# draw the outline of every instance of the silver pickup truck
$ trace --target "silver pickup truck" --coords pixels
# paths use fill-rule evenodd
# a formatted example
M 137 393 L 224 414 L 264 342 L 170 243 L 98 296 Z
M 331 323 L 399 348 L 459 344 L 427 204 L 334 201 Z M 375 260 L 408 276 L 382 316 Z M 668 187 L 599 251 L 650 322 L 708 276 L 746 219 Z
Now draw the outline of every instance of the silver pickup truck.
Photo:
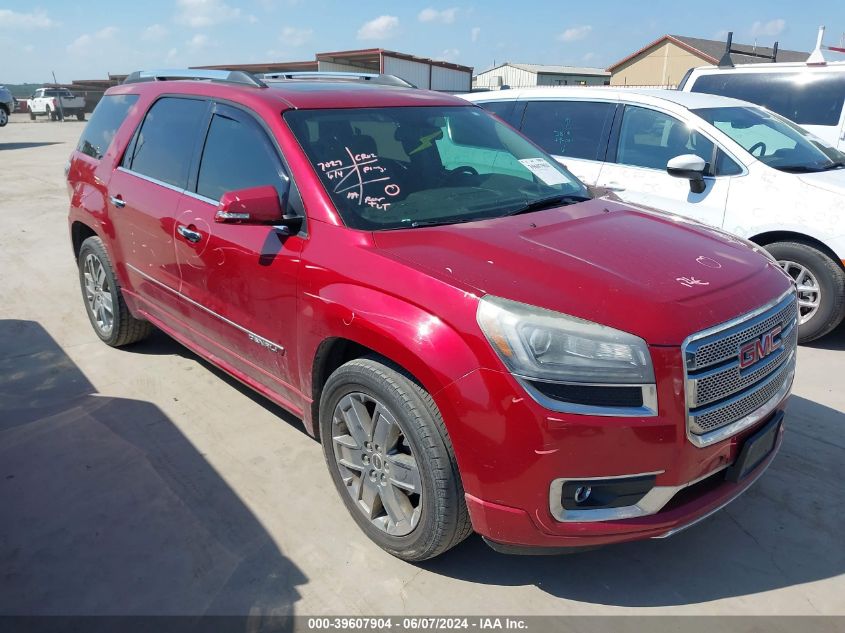
M 36 116 L 47 116 L 52 120 L 60 120 L 64 117 L 76 116 L 77 120 L 84 120 L 85 99 L 74 95 L 71 91 L 65 88 L 39 88 L 27 102 L 30 119 L 35 120 Z

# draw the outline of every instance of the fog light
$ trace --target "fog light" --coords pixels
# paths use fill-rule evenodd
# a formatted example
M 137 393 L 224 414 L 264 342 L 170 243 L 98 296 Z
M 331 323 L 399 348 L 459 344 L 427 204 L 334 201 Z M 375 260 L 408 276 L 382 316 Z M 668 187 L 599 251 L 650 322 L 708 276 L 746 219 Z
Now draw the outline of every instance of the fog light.
M 576 488 L 574 495 L 574 500 L 577 504 L 581 504 L 587 501 L 593 489 L 589 486 L 580 486 Z
M 566 510 L 580 510 L 624 507 L 634 505 L 641 499 L 654 487 L 656 475 L 641 475 L 639 476 L 604 479 L 586 479 L 565 481 L 561 490 L 561 505 Z

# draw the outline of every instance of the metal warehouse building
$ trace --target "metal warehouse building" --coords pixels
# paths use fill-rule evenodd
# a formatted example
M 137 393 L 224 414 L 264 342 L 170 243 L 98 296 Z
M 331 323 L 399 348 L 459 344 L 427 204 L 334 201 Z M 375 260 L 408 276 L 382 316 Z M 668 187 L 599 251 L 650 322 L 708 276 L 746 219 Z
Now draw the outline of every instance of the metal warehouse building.
M 522 64 L 506 62 L 480 73 L 474 79 L 473 87 L 478 88 L 499 89 L 506 85 L 512 88 L 519 88 L 539 86 L 586 85 L 605 85 L 609 83 L 611 73 L 600 68 L 578 67 L 556 65 Z
M 281 62 L 258 64 L 202 66 L 197 68 L 210 69 L 235 69 L 258 73 L 270 72 L 319 71 L 384 73 L 397 76 L 421 88 L 449 92 L 467 92 L 471 91 L 473 68 L 461 65 L 378 48 L 320 53 L 316 54 L 316 61 Z

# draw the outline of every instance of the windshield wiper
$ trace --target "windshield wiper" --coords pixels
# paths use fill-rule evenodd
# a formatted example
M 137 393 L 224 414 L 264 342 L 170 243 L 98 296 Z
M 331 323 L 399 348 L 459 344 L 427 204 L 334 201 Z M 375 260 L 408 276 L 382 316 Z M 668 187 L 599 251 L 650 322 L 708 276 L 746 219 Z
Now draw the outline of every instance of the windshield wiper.
M 527 203 L 505 214 L 501 217 L 512 216 L 554 207 L 568 205 L 593 199 L 588 196 L 576 195 L 556 195 L 538 199 Z
M 801 165 L 792 165 L 778 166 L 770 165 L 774 168 L 780 171 L 788 173 L 815 173 L 823 170 L 824 168 L 815 166 Z
M 821 168 L 822 171 L 827 171 L 836 169 L 845 168 L 845 161 L 835 161 Z
M 406 226 L 393 227 L 396 229 L 425 227 L 440 226 L 472 222 L 484 220 L 490 218 L 485 218 L 473 217 L 475 218 L 453 219 L 429 220 L 420 220 L 412 222 Z

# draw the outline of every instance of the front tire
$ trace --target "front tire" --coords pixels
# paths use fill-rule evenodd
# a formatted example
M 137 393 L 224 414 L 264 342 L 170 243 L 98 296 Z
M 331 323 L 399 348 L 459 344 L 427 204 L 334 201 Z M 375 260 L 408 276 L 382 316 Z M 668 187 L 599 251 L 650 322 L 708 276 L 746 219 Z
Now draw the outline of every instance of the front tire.
M 799 322 L 798 339 L 799 343 L 806 343 L 817 339 L 827 334 L 837 327 L 845 315 L 845 272 L 841 265 L 815 246 L 801 242 L 778 242 L 770 244 L 765 247 L 778 261 L 781 266 L 795 281 L 798 288 L 799 310 Z
M 5 107 L 0 107 L 0 127 L 6 126 L 9 120 L 9 114 Z
M 29 112 L 29 116 L 30 120 L 34 121 L 36 120 L 36 116 L 34 112 L 30 110 Z
M 320 400 L 320 431 L 325 458 L 335 485 L 352 517 L 369 538 L 390 554 L 407 561 L 422 561 L 439 555 L 465 539 L 471 531 L 459 473 L 450 440 L 441 416 L 430 395 L 407 372 L 383 359 L 367 356 L 344 364 L 329 377 Z
M 148 335 L 152 329 L 151 323 L 134 318 L 129 311 L 124 300 L 114 272 L 112 264 L 100 237 L 90 237 L 83 242 L 78 259 L 79 279 L 87 314 L 95 332 L 102 341 L 114 348 L 140 341 Z

